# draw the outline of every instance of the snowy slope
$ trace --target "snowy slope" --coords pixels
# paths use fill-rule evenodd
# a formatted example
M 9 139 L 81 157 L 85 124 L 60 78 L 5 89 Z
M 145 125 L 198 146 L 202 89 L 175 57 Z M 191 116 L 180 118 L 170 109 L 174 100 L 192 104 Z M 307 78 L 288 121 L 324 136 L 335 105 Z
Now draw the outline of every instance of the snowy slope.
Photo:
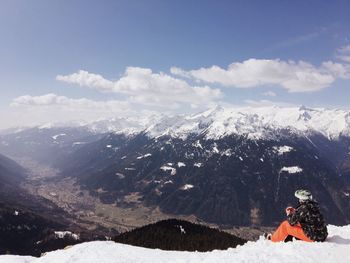
M 330 139 L 335 139 L 342 135 L 346 136 L 350 136 L 350 112 L 342 110 L 315 109 L 311 109 L 303 107 L 291 107 L 291 108 L 271 106 L 272 107 L 263 107 L 255 108 L 251 107 L 241 108 L 226 108 L 218 107 L 199 114 L 187 116 L 179 116 L 165 119 L 161 122 L 150 126 L 146 131 L 153 137 L 164 135 L 169 135 L 180 138 L 185 137 L 190 133 L 200 133 L 205 132 L 207 138 L 216 139 L 232 134 L 247 135 L 251 138 L 261 138 L 273 136 L 275 131 L 282 129 L 289 129 L 297 133 L 307 134 L 313 132 L 318 132 Z
M 144 131 L 152 138 L 164 135 L 168 135 L 179 138 L 185 138 L 190 134 L 198 134 L 205 133 L 207 139 L 217 139 L 231 134 L 245 135 L 253 139 L 257 139 L 274 136 L 279 129 L 288 129 L 296 133 L 307 134 L 314 132 L 318 132 L 330 139 L 336 139 L 343 135 L 350 137 L 350 110 L 299 107 L 280 107 L 276 106 L 254 107 L 225 107 L 217 106 L 206 111 L 195 114 L 167 116 L 160 113 L 146 114 L 142 114 L 135 116 L 113 118 L 95 121 L 87 123 L 81 122 L 62 124 L 64 123 L 51 123 L 38 127 L 42 129 L 58 127 L 74 127 L 78 126 L 87 128 L 94 133 L 106 133 L 111 132 L 119 134 L 133 135 Z
M 350 111 L 335 109 L 297 107 L 279 107 L 275 106 L 263 107 L 233 107 L 235 108 L 217 106 L 204 112 L 191 115 L 186 115 L 164 116 L 158 115 L 133 118 L 106 120 L 89 124 L 94 131 L 134 134 L 145 130 L 150 137 L 158 137 L 164 135 L 168 135 L 179 138 L 185 138 L 190 134 L 199 134 L 205 132 L 207 138 L 216 139 L 232 134 L 247 135 L 251 138 L 261 138 L 273 136 L 274 132 L 280 129 L 289 129 L 296 133 L 307 134 L 311 132 L 318 132 L 330 139 L 337 139 L 340 135 L 350 136 Z
M 215 251 L 203 253 L 195 252 L 186 252 L 164 251 L 156 249 L 148 249 L 115 243 L 108 241 L 100 241 L 80 244 L 65 250 L 54 251 L 40 258 L 12 256 L 0 256 L 0 262 L 13 263 L 54 263 L 75 262 L 88 263 L 92 262 L 107 263 L 113 262 L 126 263 L 148 263 L 185 262 L 189 263 L 208 262 L 218 262 L 222 263 L 229 262 L 266 262 L 270 263 L 277 262 L 291 263 L 300 262 L 306 263 L 313 262 L 350 262 L 350 225 L 342 227 L 329 226 L 330 235 L 326 243 L 307 243 L 300 241 L 285 243 L 272 243 L 263 239 L 256 242 L 249 242 L 243 246 L 223 251 Z

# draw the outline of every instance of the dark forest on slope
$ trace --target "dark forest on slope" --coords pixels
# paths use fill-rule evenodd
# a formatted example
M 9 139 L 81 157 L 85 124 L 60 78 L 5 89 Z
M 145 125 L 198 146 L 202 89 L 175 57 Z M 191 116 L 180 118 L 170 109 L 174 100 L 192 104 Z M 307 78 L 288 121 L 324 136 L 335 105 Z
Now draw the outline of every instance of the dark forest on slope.
M 239 245 L 243 245 L 246 241 L 240 238 L 230 234 L 205 226 L 191 223 L 186 221 L 174 219 L 169 219 L 167 220 L 163 220 L 156 223 L 147 225 L 122 234 L 114 238 L 114 241 L 121 243 L 150 248 L 157 248 L 165 250 L 194 251 L 210 251 L 216 249 L 222 249 L 233 248 Z

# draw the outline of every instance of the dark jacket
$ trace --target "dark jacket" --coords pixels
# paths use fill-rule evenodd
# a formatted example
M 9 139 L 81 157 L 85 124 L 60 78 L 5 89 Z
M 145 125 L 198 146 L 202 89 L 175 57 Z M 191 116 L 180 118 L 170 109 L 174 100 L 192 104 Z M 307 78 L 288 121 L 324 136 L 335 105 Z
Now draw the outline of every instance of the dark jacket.
M 311 240 L 323 242 L 327 237 L 328 233 L 326 224 L 320 211 L 318 203 L 314 201 L 308 200 L 309 201 L 304 201 L 299 204 L 294 212 L 288 216 L 288 220 L 290 225 L 295 225 L 299 223 L 307 237 L 311 239 Z

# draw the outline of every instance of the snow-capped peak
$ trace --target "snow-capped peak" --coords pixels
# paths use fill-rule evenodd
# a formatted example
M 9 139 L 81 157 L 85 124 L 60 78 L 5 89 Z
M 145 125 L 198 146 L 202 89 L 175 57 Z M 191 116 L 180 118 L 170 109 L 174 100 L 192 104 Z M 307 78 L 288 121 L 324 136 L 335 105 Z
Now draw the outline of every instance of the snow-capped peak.
M 276 106 L 256 107 L 226 107 L 218 106 L 202 112 L 190 115 L 178 115 L 168 116 L 160 114 L 156 115 L 118 118 L 97 121 L 83 125 L 98 133 L 111 132 L 129 135 L 145 132 L 150 137 L 155 138 L 166 135 L 178 138 L 186 139 L 190 134 L 205 134 L 207 139 L 216 139 L 230 135 L 243 135 L 253 139 L 259 139 L 274 136 L 282 129 L 287 129 L 295 133 L 307 135 L 311 133 L 320 133 L 330 139 L 336 139 L 342 136 L 350 136 L 350 111 L 337 109 L 312 108 L 308 108 L 304 106 L 298 107 L 280 107 Z
M 190 116 L 183 115 L 168 117 L 164 117 L 160 122 L 153 124 L 145 131 L 152 137 L 167 135 L 180 138 L 184 138 L 191 134 L 196 134 L 205 133 L 207 138 L 215 139 L 234 134 L 241 135 L 245 135 L 251 138 L 263 138 L 269 136 L 273 136 L 274 132 L 283 129 L 287 129 L 297 133 L 301 133 L 306 134 L 315 132 L 320 133 L 330 139 L 336 139 L 342 136 L 350 136 L 350 112 L 345 110 L 316 108 L 314 109 L 303 107 L 283 107 L 272 106 L 255 108 L 250 107 L 236 108 L 227 108 L 217 107 L 198 114 L 188 115 Z

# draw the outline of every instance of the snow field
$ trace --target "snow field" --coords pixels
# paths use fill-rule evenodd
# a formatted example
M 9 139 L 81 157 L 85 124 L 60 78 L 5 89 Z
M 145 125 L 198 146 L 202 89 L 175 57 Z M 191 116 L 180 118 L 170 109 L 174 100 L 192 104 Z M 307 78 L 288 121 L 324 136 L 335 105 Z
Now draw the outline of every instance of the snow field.
M 291 174 L 298 173 L 302 172 L 303 171 L 302 168 L 301 168 L 297 166 L 293 166 L 289 167 L 284 167 L 279 171 L 282 172 L 286 172 Z
M 350 225 L 342 227 L 328 226 L 329 232 L 329 236 L 326 243 L 307 243 L 302 241 L 298 241 L 286 243 L 273 243 L 269 241 L 261 239 L 255 242 L 249 242 L 242 246 L 221 251 L 217 250 L 209 252 L 189 252 L 167 251 L 156 249 L 150 249 L 121 244 L 108 241 L 98 241 L 79 244 L 65 250 L 59 250 L 51 252 L 40 258 L 15 256 L 5 255 L 0 257 L 0 263 L 96 263 L 166 263 L 170 262 L 175 263 L 200 263 L 198 262 L 211 263 L 216 262 L 220 263 L 245 262 L 278 263 L 282 262 L 287 263 L 294 263 L 298 262 L 309 263 L 328 263 L 326 262 L 346 263 L 350 262 Z

